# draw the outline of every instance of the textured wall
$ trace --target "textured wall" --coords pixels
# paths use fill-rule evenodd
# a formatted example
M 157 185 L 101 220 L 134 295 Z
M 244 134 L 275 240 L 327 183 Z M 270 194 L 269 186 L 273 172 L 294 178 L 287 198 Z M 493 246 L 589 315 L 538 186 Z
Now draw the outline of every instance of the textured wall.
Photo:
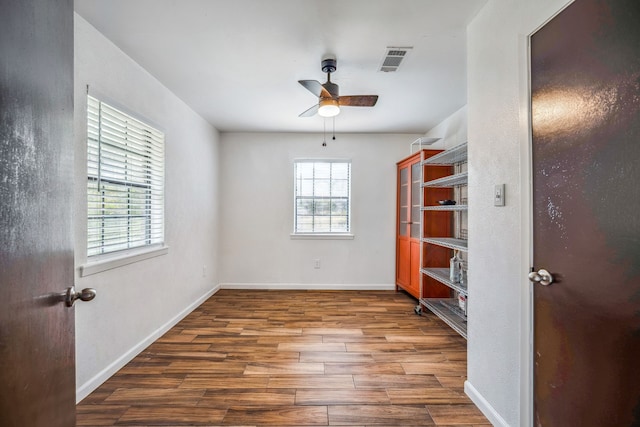
M 449 149 L 468 141 L 468 126 L 467 107 L 466 105 L 452 114 L 425 134 L 428 137 L 436 137 L 441 139 L 432 145 L 424 148 L 443 149 Z
M 89 304 L 77 304 L 77 382 L 81 397 L 135 353 L 137 346 L 218 284 L 217 256 L 219 207 L 218 180 L 218 132 L 153 77 L 123 53 L 76 13 L 75 18 L 75 226 L 76 268 L 86 262 L 86 85 L 90 86 L 90 93 L 102 95 L 148 120 L 165 132 L 165 241 L 169 248 L 168 254 L 97 274 L 76 279 L 76 288 L 91 287 L 97 288 L 98 296 Z M 203 265 L 208 273 L 203 278 Z
M 338 288 L 345 284 L 365 289 L 373 285 L 381 285 L 386 289 L 393 289 L 395 281 L 395 246 L 396 162 L 409 154 L 409 145 L 418 135 L 373 135 L 351 134 L 338 135 L 336 142 L 328 138 L 327 147 L 322 147 L 322 134 L 279 134 L 223 133 L 221 137 L 222 191 L 222 215 L 221 284 L 300 284 L 303 288 L 313 284 L 328 285 Z M 352 230 L 355 235 L 354 240 L 291 240 L 290 235 L 293 229 L 293 159 L 306 157 L 315 158 L 350 158 L 352 162 Z M 314 269 L 313 259 L 321 259 L 321 269 Z

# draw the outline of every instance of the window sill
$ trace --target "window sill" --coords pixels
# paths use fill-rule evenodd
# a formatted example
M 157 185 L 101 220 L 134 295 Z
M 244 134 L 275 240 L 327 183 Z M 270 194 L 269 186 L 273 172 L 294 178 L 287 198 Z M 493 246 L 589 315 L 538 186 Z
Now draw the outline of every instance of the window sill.
M 98 260 L 89 262 L 79 267 L 80 277 L 84 277 L 120 267 L 148 259 L 167 254 L 169 247 L 163 245 L 163 246 L 132 251 L 124 254 L 109 256 L 108 255 Z
M 353 240 L 356 236 L 354 234 L 346 233 L 341 234 L 315 233 L 291 233 L 289 237 L 293 240 L 298 240 L 296 239 L 305 240 Z

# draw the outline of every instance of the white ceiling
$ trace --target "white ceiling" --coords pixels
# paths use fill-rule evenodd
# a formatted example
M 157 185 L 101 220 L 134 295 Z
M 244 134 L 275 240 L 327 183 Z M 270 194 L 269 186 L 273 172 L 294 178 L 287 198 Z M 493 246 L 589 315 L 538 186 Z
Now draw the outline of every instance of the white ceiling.
M 324 54 L 336 54 L 338 67 L 331 80 L 339 84 L 341 95 L 375 94 L 380 96 L 375 108 L 343 107 L 335 122 L 337 132 L 390 133 L 424 133 L 466 103 L 466 26 L 487 0 L 79 0 L 75 0 L 76 11 L 220 131 L 275 132 L 322 132 L 325 118 L 299 118 L 298 114 L 317 103 L 317 98 L 298 84 L 297 80 L 314 79 L 323 83 L 326 79 L 319 66 Z M 413 46 L 412 50 L 396 73 L 378 72 L 387 46 Z

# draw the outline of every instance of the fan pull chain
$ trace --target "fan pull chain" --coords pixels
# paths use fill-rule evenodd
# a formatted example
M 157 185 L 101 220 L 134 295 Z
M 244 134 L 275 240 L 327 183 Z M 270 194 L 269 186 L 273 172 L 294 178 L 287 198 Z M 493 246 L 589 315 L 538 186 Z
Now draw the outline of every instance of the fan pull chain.
M 324 119 L 323 122 L 323 141 L 322 146 L 325 147 L 327 146 L 326 139 L 326 119 Z
M 332 140 L 336 141 L 335 130 L 335 116 L 331 119 L 333 119 L 333 135 Z

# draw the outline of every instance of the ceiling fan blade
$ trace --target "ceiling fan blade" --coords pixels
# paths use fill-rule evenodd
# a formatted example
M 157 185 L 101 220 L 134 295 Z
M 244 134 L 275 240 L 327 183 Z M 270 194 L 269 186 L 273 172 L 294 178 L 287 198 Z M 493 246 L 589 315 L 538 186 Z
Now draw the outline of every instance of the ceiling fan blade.
M 310 117 L 316 114 L 319 108 L 319 104 L 317 104 L 300 114 L 299 117 Z
M 352 106 L 371 107 L 375 105 L 378 99 L 378 95 L 361 95 L 357 96 L 343 96 L 339 97 L 338 101 L 340 106 Z
M 331 94 L 325 89 L 321 83 L 315 80 L 299 80 L 298 82 L 317 97 L 326 97 L 331 98 Z

